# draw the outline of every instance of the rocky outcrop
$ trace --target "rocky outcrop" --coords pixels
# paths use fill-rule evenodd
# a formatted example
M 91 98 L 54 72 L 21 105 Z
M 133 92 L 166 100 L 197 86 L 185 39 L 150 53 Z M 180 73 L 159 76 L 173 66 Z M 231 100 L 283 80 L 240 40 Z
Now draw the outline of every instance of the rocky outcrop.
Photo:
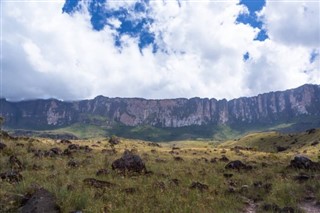
M 307 116 L 320 117 L 320 85 L 305 85 L 298 88 L 280 92 L 274 92 L 263 94 L 253 97 L 248 97 L 240 98 L 228 101 L 224 100 L 194 98 L 188 99 L 181 98 L 177 99 L 149 100 L 138 98 L 111 98 L 99 96 L 91 100 L 87 100 L 70 102 L 66 102 L 53 99 L 45 100 L 33 100 L 17 102 L 11 102 L 4 99 L 0 99 L 2 108 L 1 112 L 6 120 L 6 126 L 13 128 L 36 129 L 47 129 L 61 127 L 70 125 L 74 123 L 80 123 L 108 126 L 112 126 L 116 124 L 122 124 L 128 126 L 147 125 L 159 127 L 182 127 L 194 125 L 212 125 L 225 124 L 229 125 L 246 124 L 267 124 L 284 121 L 287 122 L 300 116 Z

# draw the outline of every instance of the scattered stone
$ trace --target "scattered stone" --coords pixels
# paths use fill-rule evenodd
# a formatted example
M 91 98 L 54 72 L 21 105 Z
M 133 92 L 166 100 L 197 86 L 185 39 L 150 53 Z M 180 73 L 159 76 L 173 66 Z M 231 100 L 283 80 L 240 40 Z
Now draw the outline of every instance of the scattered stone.
M 152 142 L 147 144 L 149 145 L 148 146 L 161 147 L 158 143 Z
M 9 157 L 9 163 L 11 168 L 13 169 L 22 170 L 23 168 L 23 164 L 21 162 L 16 156 L 12 155 Z
M 23 147 L 26 146 L 22 143 L 16 143 L 15 145 L 19 147 Z
M 262 205 L 262 209 L 265 211 L 280 212 L 281 210 L 281 209 L 278 205 L 274 204 L 271 204 L 265 203 Z
M 304 156 L 300 155 L 296 155 L 293 160 L 291 160 L 289 167 L 297 169 L 301 169 L 314 170 L 320 169 L 320 164 L 312 161 L 308 158 Z
M 236 188 L 232 186 L 229 186 L 227 190 L 228 193 L 235 193 L 236 192 Z
M 5 173 L 0 173 L 0 177 L 1 179 L 9 182 L 10 183 L 15 183 L 19 182 L 23 179 L 21 174 L 17 171 L 11 170 L 12 171 L 3 172 Z
M 311 143 L 311 146 L 315 146 L 319 144 L 319 141 L 315 141 Z
M 229 173 L 225 173 L 222 175 L 226 178 L 230 178 L 233 177 L 233 174 Z
M 0 150 L 2 150 L 6 148 L 8 146 L 5 144 L 0 142 Z
M 175 159 L 173 160 L 178 161 L 183 161 L 183 158 L 179 156 L 177 156 L 173 158 Z
M 281 152 L 285 151 L 290 147 L 286 147 L 278 146 L 276 148 L 277 152 Z
M 80 149 L 79 145 L 75 144 L 70 144 L 68 147 L 69 150 L 76 150 Z
M 72 142 L 66 139 L 63 139 L 59 141 L 61 142 L 59 143 L 64 144 L 72 144 Z
M 236 161 L 232 161 L 228 163 L 225 167 L 227 169 L 236 169 L 238 170 L 243 169 L 247 170 L 252 169 L 252 166 L 250 166 L 246 165 L 239 160 L 234 160 Z
M 295 213 L 295 211 L 293 207 L 285 207 L 281 209 L 280 212 L 283 213 Z
M 107 169 L 101 169 L 97 171 L 96 176 L 106 175 L 110 173 L 111 172 Z
M 123 173 L 130 172 L 134 172 L 139 173 L 146 172 L 146 168 L 144 163 L 140 157 L 140 156 L 133 154 L 130 151 L 126 150 L 121 158 L 120 158 L 116 160 L 112 163 L 112 169 L 115 170 L 121 171 Z
M 42 169 L 42 167 L 36 164 L 33 164 L 32 166 L 32 170 L 33 170 L 37 171 Z
M 221 155 L 223 156 L 218 160 L 224 162 L 229 162 L 229 160 L 225 155 Z
M 61 155 L 62 154 L 62 150 L 59 148 L 56 147 L 49 150 L 49 151 L 53 153 L 55 155 Z
M 178 179 L 175 178 L 170 180 L 170 184 L 175 186 L 179 186 L 180 182 Z
M 87 185 L 97 188 L 111 188 L 116 186 L 116 184 L 105 181 L 98 180 L 93 178 L 87 178 L 82 181 Z
M 312 128 L 307 130 L 306 131 L 307 134 L 312 134 L 316 132 L 316 129 L 315 128 Z
M 310 179 L 310 176 L 306 174 L 300 173 L 299 175 L 295 176 L 294 175 L 294 180 L 301 182 L 304 182 Z
M 24 213 L 45 213 L 43 212 L 50 213 L 59 213 L 61 212 L 60 207 L 56 204 L 56 200 L 53 194 L 46 190 L 42 188 L 37 190 L 25 204 L 19 210 L 19 212 Z
M 247 193 L 249 190 L 249 186 L 247 185 L 243 185 L 242 187 L 241 185 L 240 192 L 241 193 Z
M 80 166 L 78 162 L 72 159 L 73 160 L 70 160 L 67 164 L 68 167 L 73 167 L 71 168 L 79 167 Z
M 203 157 L 201 157 L 201 161 L 202 160 L 206 163 L 210 162 L 209 161 L 207 158 Z
M 63 155 L 67 156 L 71 156 L 72 155 L 72 151 L 69 150 L 71 149 L 66 149 L 63 151 Z
M 123 189 L 124 192 L 128 194 L 133 194 L 137 192 L 137 189 L 132 187 L 128 188 Z
M 112 145 L 116 145 L 120 143 L 120 139 L 118 137 L 112 136 L 109 140 L 108 142 Z
M 86 145 L 87 146 L 79 146 L 79 149 L 82 150 L 87 153 L 92 151 L 93 149 Z
M 210 161 L 210 163 L 216 163 L 218 159 L 219 158 L 214 157 L 216 158 L 212 158 Z
M 153 183 L 153 188 L 160 189 L 161 190 L 165 190 L 166 188 L 165 183 L 162 181 L 157 181 Z
M 197 189 L 201 191 L 208 190 L 209 186 L 208 188 L 208 185 L 198 182 L 192 182 L 191 187 L 190 185 L 190 189 Z
M 167 160 L 159 158 L 157 158 L 156 157 L 155 162 L 160 163 L 166 163 L 167 161 Z

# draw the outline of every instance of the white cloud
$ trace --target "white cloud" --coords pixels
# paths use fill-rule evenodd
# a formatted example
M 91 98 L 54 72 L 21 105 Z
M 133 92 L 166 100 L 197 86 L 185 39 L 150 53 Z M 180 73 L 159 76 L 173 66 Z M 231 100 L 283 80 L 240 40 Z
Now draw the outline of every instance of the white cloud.
M 151 28 L 156 33 L 158 46 L 168 51 L 153 53 L 151 46 L 140 51 L 137 38 L 122 36 L 123 48 L 121 52 L 114 46 L 113 36 L 116 32 L 107 26 L 100 32 L 92 30 L 89 14 L 85 11 L 71 15 L 60 13 L 64 2 L 54 3 L 3 3 L 3 77 L 5 81 L 3 95 L 11 99 L 54 97 L 64 99 L 74 99 L 91 98 L 101 94 L 106 96 L 158 98 L 191 97 L 198 96 L 202 97 L 231 98 L 298 86 L 306 82 L 320 83 L 319 70 L 319 63 L 309 63 L 310 52 L 320 47 L 313 35 L 320 32 L 319 25 L 315 26 L 315 19 L 320 13 L 307 4 L 300 4 L 309 9 L 295 17 L 295 11 L 293 7 L 288 8 L 290 16 L 283 15 L 285 8 L 278 9 L 270 2 L 262 13 L 271 39 L 263 42 L 253 41 L 258 31 L 248 25 L 234 23 L 237 15 L 247 9 L 234 1 L 224 2 L 181 2 L 181 7 L 175 2 L 151 1 L 151 15 L 155 21 Z M 289 36 L 297 32 L 304 32 L 288 41 L 281 33 L 285 33 Z M 109 1 L 106 6 L 116 8 L 123 5 Z M 243 62 L 243 54 L 249 51 L 250 58 L 247 62 Z M 288 26 L 283 29 L 278 27 L 278 21 L 282 23 L 288 22 Z M 114 19 L 109 22 L 119 27 L 119 20 Z M 309 23 L 304 25 L 303 19 Z M 289 23 L 289 16 L 293 21 Z

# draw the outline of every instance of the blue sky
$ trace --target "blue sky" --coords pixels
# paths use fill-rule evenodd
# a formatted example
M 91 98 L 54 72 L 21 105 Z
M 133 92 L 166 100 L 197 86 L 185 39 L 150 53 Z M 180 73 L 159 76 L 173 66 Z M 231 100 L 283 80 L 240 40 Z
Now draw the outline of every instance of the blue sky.
M 92 98 L 98 95 L 118 97 L 171 98 L 183 97 L 236 98 L 242 96 L 250 96 L 265 92 L 296 87 L 306 83 L 320 84 L 319 46 L 320 42 L 320 1 L 223 0 L 199 1 L 151 0 L 123 1 L 101 0 L 54 0 L 30 2 L 3 0 L 1 4 L 3 13 L 1 42 L 3 51 L 2 68 L 2 83 L 1 96 L 14 100 L 41 98 L 57 98 L 65 100 Z

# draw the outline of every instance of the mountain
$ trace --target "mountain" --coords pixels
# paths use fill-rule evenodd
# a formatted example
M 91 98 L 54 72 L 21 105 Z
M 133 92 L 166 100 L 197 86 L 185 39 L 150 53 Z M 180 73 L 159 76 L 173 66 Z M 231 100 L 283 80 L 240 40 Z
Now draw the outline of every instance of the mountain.
M 91 100 L 73 101 L 67 102 L 54 99 L 42 100 L 31 100 L 16 102 L 11 102 L 4 99 L 0 99 L 1 113 L 6 120 L 5 127 L 9 129 L 44 130 L 52 130 L 77 126 L 95 126 L 107 134 L 114 134 L 144 138 L 146 132 L 152 132 L 153 136 L 146 139 L 152 139 L 162 135 L 173 138 L 186 137 L 211 137 L 222 126 L 241 132 L 252 129 L 271 127 L 282 124 L 290 124 L 290 129 L 320 126 L 320 86 L 307 84 L 297 88 L 284 91 L 266 93 L 253 97 L 244 97 L 228 101 L 224 100 L 194 98 L 188 99 L 182 98 L 176 99 L 148 100 L 140 98 L 111 98 L 99 96 Z

